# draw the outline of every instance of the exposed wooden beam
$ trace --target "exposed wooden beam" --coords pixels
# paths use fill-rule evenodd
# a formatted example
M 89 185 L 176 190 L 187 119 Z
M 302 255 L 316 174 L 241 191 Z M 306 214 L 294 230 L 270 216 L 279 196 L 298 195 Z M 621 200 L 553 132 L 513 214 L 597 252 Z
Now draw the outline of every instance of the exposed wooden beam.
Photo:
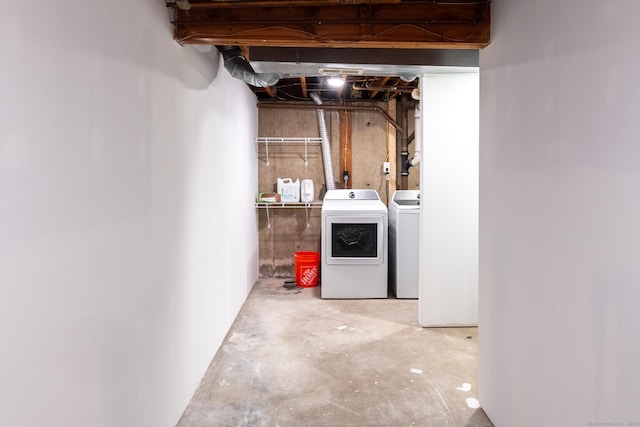
M 243 55 L 248 62 L 250 59 L 250 54 L 249 47 L 247 46 L 240 46 L 241 52 L 242 50 Z
M 343 85 L 337 88 L 335 88 L 336 90 L 336 98 L 339 100 L 343 100 L 344 98 L 343 99 L 344 88 L 346 84 L 346 81 Z
M 349 174 L 349 179 L 345 184 L 344 179 L 341 179 L 343 187 L 341 188 L 352 188 L 353 173 L 352 168 L 352 111 L 339 111 L 340 129 L 340 166 L 341 168 L 340 173 L 342 178 L 345 172 Z
M 380 86 L 384 86 L 388 81 L 390 78 L 389 76 L 385 76 L 382 80 L 380 84 Z M 371 99 L 375 98 L 378 95 L 379 91 L 380 90 L 376 90 L 372 92 L 369 95 Z
M 476 49 L 486 47 L 490 41 L 490 2 L 484 0 L 477 2 L 461 2 L 451 1 L 441 4 L 431 1 L 416 0 L 411 2 L 346 4 L 326 4 L 319 6 L 293 6 L 282 1 L 282 5 L 256 6 L 255 2 L 212 2 L 216 7 L 195 7 L 202 3 L 192 3 L 191 10 L 172 9 L 175 40 L 183 44 L 204 44 L 250 46 L 369 48 L 454 48 Z M 253 7 L 238 7 L 236 3 L 252 3 Z
M 329 104 L 325 104 L 317 105 L 312 103 L 302 102 L 259 101 L 257 105 L 260 108 L 269 108 L 286 109 L 290 108 L 297 109 L 311 109 L 316 110 L 320 109 L 325 110 L 352 111 L 374 111 L 380 113 L 395 129 L 398 134 L 406 134 L 406 129 L 393 119 L 387 112 L 377 105 L 370 106 L 350 104 L 333 105 Z
M 302 95 L 304 98 L 308 98 L 307 86 L 307 82 L 306 77 L 302 76 L 301 78 L 300 76 L 301 87 Z
M 231 6 L 240 8 L 243 7 L 263 7 L 267 6 L 272 7 L 311 6 L 318 6 L 342 4 L 379 4 L 383 3 L 390 4 L 397 4 L 404 0 L 204 0 L 198 1 L 177 0 L 165 4 L 170 8 L 183 8 L 187 3 L 189 8 L 202 8 L 206 9 L 219 8 L 223 8 Z
M 392 126 L 387 125 L 387 139 L 388 143 L 387 147 L 388 151 L 388 160 L 390 163 L 390 170 L 393 172 L 388 176 L 387 187 L 387 204 L 397 188 L 397 179 L 400 174 L 397 171 L 397 163 L 396 138 L 397 134 L 396 129 Z M 387 111 L 390 116 L 396 117 L 397 111 L 397 101 L 394 99 L 390 99 L 387 105 L 388 110 Z
M 265 87 L 265 90 L 267 93 L 271 98 L 275 98 L 276 96 L 276 89 L 275 87 L 269 86 L 270 87 Z
M 398 78 L 398 79 L 395 80 L 395 85 L 392 86 L 396 89 L 396 90 L 389 90 L 389 98 L 395 98 L 398 94 L 402 92 L 402 90 L 397 90 L 399 88 L 402 82 L 402 80 Z M 409 89 L 406 89 L 404 90 L 410 92 L 413 88 Z

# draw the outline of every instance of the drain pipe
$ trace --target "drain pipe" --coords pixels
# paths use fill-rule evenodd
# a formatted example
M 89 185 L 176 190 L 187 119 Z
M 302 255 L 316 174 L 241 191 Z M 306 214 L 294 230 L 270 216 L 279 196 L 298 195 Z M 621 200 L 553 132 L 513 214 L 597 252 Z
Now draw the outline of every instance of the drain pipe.
M 330 141 L 328 135 L 324 110 L 322 109 L 317 109 L 317 115 L 320 135 L 321 137 L 323 163 L 327 190 L 335 190 L 336 188 L 333 176 L 333 171 L 331 159 Z M 322 102 L 318 93 L 314 92 L 309 95 L 317 105 L 321 105 Z
M 421 125 L 422 127 L 421 119 L 420 106 L 416 105 L 414 112 L 415 123 L 414 138 L 415 145 L 414 150 L 414 156 L 410 161 L 411 166 L 415 166 L 419 164 L 421 159 Z
M 416 105 L 414 112 L 415 123 L 414 130 L 414 139 L 415 143 L 414 150 L 414 156 L 411 161 L 411 166 L 415 166 L 419 164 L 421 159 L 421 144 L 422 140 L 421 133 L 422 124 L 421 120 L 420 103 L 419 104 L 420 97 L 420 93 L 419 89 L 414 89 L 411 93 L 411 97 L 419 102 Z

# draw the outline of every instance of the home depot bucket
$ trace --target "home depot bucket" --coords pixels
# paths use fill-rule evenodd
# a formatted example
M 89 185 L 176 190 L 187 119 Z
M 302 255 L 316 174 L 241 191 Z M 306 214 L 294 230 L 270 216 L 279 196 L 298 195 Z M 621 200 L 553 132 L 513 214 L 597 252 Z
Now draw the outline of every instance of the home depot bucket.
M 294 252 L 295 276 L 296 284 L 301 287 L 314 287 L 318 285 L 319 268 L 320 252 L 315 252 L 308 251 L 304 252 Z

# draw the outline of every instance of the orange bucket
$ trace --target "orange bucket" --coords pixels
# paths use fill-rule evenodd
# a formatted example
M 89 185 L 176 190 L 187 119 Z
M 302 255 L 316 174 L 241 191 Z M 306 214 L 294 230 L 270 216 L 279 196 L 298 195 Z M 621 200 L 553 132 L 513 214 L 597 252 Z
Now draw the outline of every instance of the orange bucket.
M 296 285 L 302 287 L 315 287 L 318 283 L 319 270 L 320 252 L 315 252 L 308 251 L 304 252 L 294 252 L 295 275 Z

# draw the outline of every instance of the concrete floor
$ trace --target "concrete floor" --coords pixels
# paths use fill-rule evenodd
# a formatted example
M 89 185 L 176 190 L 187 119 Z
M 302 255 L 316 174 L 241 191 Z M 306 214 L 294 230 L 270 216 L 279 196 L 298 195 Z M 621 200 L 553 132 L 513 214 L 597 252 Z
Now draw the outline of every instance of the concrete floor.
M 180 421 L 177 427 L 234 426 L 430 426 L 493 427 L 481 408 L 474 409 L 477 382 L 476 375 L 477 328 L 420 328 L 417 322 L 417 300 L 380 299 L 356 300 L 324 300 L 320 298 L 320 287 L 285 289 L 282 279 L 259 280 L 253 289 Z

